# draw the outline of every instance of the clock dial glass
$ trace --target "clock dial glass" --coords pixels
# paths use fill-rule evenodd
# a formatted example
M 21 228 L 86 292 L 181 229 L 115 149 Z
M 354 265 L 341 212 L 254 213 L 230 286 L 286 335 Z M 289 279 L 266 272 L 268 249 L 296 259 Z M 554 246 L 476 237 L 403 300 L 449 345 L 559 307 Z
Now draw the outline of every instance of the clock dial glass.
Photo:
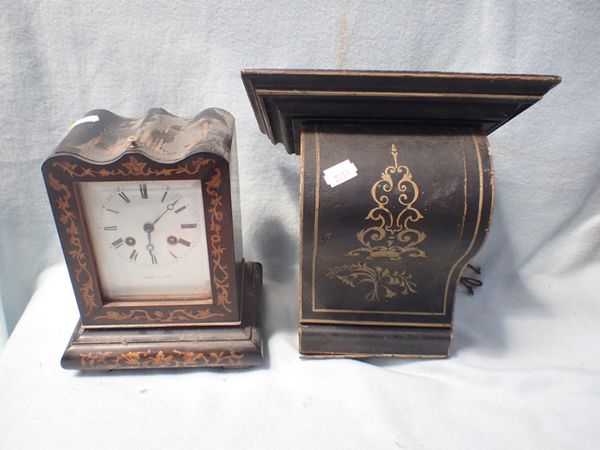
M 82 182 L 79 186 L 83 208 L 94 251 L 103 293 L 108 301 L 159 300 L 189 300 L 208 304 L 212 303 L 208 254 L 201 184 L 201 180 L 172 180 L 164 181 Z

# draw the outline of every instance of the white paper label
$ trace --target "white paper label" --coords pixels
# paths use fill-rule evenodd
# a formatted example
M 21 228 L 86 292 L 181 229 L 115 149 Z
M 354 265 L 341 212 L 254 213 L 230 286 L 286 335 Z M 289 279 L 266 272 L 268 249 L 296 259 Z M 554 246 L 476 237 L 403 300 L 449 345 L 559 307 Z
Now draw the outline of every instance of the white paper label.
M 357 176 L 357 169 L 354 163 L 347 159 L 323 171 L 325 182 L 332 188 L 333 188 Z
M 69 127 L 70 129 L 73 128 L 78 125 L 83 123 L 94 122 L 100 121 L 99 120 L 99 116 L 95 115 L 90 115 L 92 116 L 87 116 L 80 119 L 75 122 Z

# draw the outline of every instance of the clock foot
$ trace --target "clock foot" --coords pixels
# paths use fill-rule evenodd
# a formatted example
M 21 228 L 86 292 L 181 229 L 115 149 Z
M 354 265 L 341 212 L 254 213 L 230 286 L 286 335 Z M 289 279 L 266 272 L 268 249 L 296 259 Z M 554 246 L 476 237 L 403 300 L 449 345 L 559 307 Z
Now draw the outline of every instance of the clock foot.
M 79 323 L 61 360 L 62 368 L 86 371 L 103 371 L 133 369 L 195 368 L 201 367 L 244 368 L 260 365 L 262 361 L 262 341 L 259 318 L 262 283 L 262 266 L 258 263 L 246 261 L 243 265 L 242 288 L 242 297 L 243 309 L 241 326 L 231 326 L 107 329 L 84 329 Z

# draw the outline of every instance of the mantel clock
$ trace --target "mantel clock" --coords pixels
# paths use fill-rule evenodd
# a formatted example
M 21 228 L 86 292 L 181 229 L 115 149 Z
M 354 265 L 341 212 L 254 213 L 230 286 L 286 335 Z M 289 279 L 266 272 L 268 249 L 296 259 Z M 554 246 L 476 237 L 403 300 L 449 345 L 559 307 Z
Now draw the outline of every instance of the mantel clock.
M 257 319 L 262 277 L 260 264 L 243 261 L 239 212 L 234 121 L 230 113 L 217 109 L 208 109 L 189 119 L 174 116 L 162 109 L 153 109 L 140 119 L 123 118 L 105 110 L 93 110 L 75 123 L 70 132 L 43 165 L 42 170 L 81 318 L 62 360 L 63 367 L 85 370 L 196 367 L 245 367 L 261 362 L 261 342 Z

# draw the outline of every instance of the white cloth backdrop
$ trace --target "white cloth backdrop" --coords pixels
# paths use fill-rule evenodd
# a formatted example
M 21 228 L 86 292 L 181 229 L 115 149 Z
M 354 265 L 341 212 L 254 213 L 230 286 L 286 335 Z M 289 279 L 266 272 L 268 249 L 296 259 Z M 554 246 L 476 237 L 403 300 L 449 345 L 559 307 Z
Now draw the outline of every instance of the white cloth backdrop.
M 352 1 L 205 2 L 197 1 L 0 1 L 0 297 L 10 338 L 0 360 L 0 448 L 233 448 L 404 448 L 417 449 L 594 448 L 600 441 L 600 119 L 600 4 L 596 1 Z M 472 298 L 458 294 L 453 358 L 441 361 L 299 361 L 296 353 L 299 160 L 260 135 L 238 72 L 243 68 L 324 68 L 457 71 L 557 74 L 565 80 L 542 101 L 490 136 L 496 177 L 496 203 L 490 235 L 476 262 L 483 267 L 484 286 Z M 216 371 L 90 376 L 62 371 L 57 364 L 77 317 L 39 169 L 42 160 L 67 132 L 68 125 L 92 108 L 105 108 L 131 118 L 159 105 L 176 115 L 189 116 L 210 105 L 228 109 L 237 120 L 245 256 L 264 263 L 267 367 L 235 373 Z M 16 323 L 33 294 L 33 299 L 15 330 Z

